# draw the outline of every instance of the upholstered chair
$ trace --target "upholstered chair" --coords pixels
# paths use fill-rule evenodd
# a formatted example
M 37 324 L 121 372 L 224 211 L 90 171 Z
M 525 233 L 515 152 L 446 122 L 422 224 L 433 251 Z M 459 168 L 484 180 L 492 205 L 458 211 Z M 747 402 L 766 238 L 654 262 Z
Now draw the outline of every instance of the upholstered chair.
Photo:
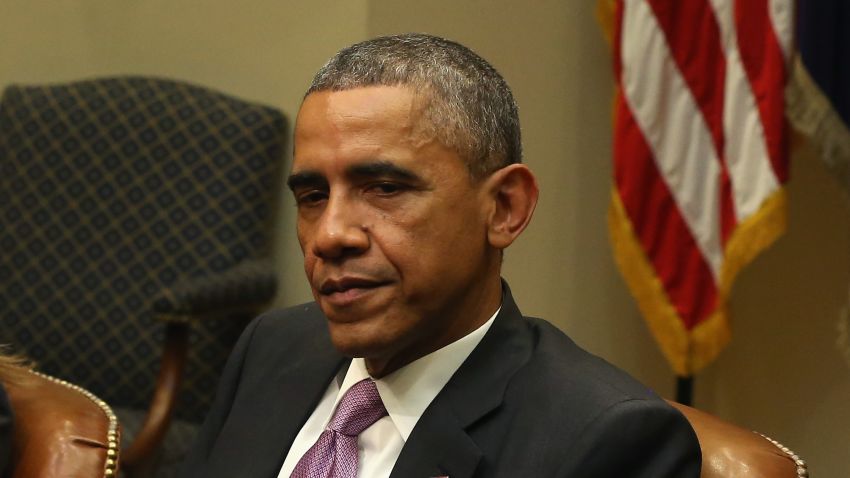
M 120 463 L 120 428 L 115 415 L 108 404 L 83 388 L 59 379 L 21 368 L 14 373 L 4 373 L 0 378 L 14 419 L 11 437 L 11 458 L 7 472 L 10 478 L 64 478 L 68 477 L 109 478 L 117 476 Z
M 285 133 L 285 117 L 276 109 L 182 82 L 148 77 L 114 77 L 58 84 L 7 87 L 0 103 L 0 343 L 11 342 L 13 352 L 30 357 L 42 372 L 87 388 L 113 407 L 125 431 L 123 465 L 130 471 L 154 460 L 175 461 L 190 444 L 194 427 L 205 415 L 227 353 L 247 320 L 267 305 L 274 295 L 277 277 L 270 262 L 269 235 L 276 195 L 280 191 Z
M 676 403 L 669 402 L 675 407 L 689 420 L 697 435 L 702 451 L 702 478 L 805 478 L 809 476 L 806 463 L 792 451 L 775 440 L 732 424 L 700 410 Z

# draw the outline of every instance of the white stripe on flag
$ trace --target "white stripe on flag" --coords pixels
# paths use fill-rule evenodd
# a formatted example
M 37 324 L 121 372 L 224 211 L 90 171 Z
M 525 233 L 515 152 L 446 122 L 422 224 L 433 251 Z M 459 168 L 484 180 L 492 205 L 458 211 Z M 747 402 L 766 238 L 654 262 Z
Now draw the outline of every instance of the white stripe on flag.
M 717 281 L 723 257 L 720 238 L 720 206 L 719 193 L 720 166 L 709 129 L 688 87 L 681 76 L 669 50 L 665 37 L 650 7 L 642 0 L 628 0 L 623 3 L 622 45 L 621 49 L 623 94 L 654 155 L 657 166 L 677 204 L 700 250 Z
M 710 0 L 723 40 L 723 44 L 726 51 L 726 76 L 723 119 L 725 143 L 725 159 L 732 186 L 734 207 L 736 219 L 740 222 L 759 210 L 764 200 L 780 186 L 773 172 L 766 145 L 763 127 L 752 89 L 740 58 L 734 24 L 734 11 L 732 3 L 727 0 Z

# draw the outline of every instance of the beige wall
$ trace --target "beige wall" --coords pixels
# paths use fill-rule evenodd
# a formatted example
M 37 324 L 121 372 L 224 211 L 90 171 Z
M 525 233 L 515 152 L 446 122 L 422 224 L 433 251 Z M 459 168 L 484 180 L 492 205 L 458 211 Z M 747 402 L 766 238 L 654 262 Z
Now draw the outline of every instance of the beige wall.
M 61 81 L 88 76 L 121 73 L 157 74 L 194 81 L 248 98 L 275 104 L 294 119 L 302 92 L 316 68 L 336 49 L 369 36 L 412 30 L 439 34 L 464 42 L 493 62 L 513 87 L 519 103 L 528 164 L 538 173 L 542 190 L 541 202 L 532 226 L 507 255 L 505 273 L 525 313 L 545 317 L 567 331 L 577 342 L 624 368 L 667 397 L 672 393 L 672 376 L 647 331 L 611 260 L 605 223 L 610 177 L 610 99 L 612 91 L 610 57 L 592 15 L 593 1 L 477 1 L 349 0 L 327 1 L 224 1 L 6 0 L 0 3 L 0 87 L 11 82 Z M 740 276 L 731 305 L 736 337 L 727 351 L 696 380 L 697 405 L 740 423 L 776 436 L 809 459 L 816 477 L 850 476 L 847 448 L 850 438 L 850 367 L 842 361 L 835 344 L 837 315 L 846 298 L 850 272 L 850 210 L 810 150 L 801 150 L 794 155 L 789 233 Z M 277 244 L 284 288 L 278 304 L 290 304 L 310 298 L 300 270 L 300 254 L 292 230 L 292 201 L 285 195 L 280 208 Z

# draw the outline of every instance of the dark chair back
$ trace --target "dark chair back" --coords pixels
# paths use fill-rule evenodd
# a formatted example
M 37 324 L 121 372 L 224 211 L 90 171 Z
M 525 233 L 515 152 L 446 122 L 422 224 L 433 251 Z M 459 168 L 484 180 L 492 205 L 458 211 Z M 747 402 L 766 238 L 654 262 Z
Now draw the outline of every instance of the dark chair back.
M 152 394 L 162 342 L 162 325 L 156 322 L 151 308 L 157 295 L 177 282 L 221 272 L 245 260 L 267 255 L 272 201 L 280 188 L 285 122 L 280 111 L 186 83 L 146 77 L 118 77 L 56 85 L 7 87 L 0 102 L 0 342 L 11 342 L 14 352 L 28 356 L 46 373 L 81 385 L 114 406 L 144 408 Z M 240 324 L 228 320 L 204 322 L 193 328 L 178 416 L 196 421 L 203 417 L 228 351 L 240 330 Z

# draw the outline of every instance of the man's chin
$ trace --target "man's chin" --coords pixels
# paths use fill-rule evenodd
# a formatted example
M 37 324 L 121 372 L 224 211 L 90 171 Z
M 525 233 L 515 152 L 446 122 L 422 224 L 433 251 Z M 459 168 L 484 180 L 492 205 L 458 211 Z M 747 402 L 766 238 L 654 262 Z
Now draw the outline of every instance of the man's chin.
M 338 323 L 330 322 L 329 325 L 331 341 L 338 352 L 345 356 L 354 358 L 358 357 L 367 358 L 374 358 L 387 355 L 387 351 L 391 348 L 392 342 L 383 337 L 377 336 L 361 329 L 363 324 L 351 323 Z

